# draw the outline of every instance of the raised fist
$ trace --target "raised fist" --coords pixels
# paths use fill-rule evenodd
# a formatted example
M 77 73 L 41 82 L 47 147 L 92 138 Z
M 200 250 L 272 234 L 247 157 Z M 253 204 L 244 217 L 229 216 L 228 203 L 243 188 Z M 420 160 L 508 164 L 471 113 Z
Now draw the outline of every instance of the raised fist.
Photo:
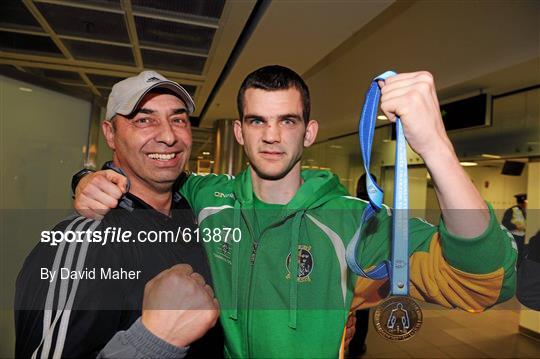
M 144 293 L 142 323 L 155 335 L 173 345 L 180 347 L 185 347 L 201 337 L 216 324 L 219 316 L 219 306 L 212 289 L 205 281 L 201 275 L 193 271 L 192 267 L 186 264 L 178 264 L 160 273 L 146 284 Z

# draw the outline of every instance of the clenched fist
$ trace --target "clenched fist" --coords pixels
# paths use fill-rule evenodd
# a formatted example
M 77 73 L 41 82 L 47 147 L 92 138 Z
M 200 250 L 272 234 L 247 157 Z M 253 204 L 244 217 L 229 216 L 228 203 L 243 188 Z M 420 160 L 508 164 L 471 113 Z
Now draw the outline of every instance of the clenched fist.
M 418 72 L 398 74 L 378 83 L 381 88 L 381 109 L 391 122 L 395 122 L 396 116 L 401 118 L 405 136 L 412 149 L 425 159 L 435 152 L 434 150 L 443 147 L 454 150 L 446 133 L 442 119 L 433 76 L 427 71 Z
M 126 191 L 128 182 L 126 177 L 110 169 L 95 172 L 84 176 L 80 181 L 76 188 L 75 193 L 74 207 L 77 212 L 85 217 L 97 220 L 101 220 L 106 213 L 117 206 L 119 200 Z
M 192 267 L 186 264 L 178 264 L 160 273 L 145 285 L 142 318 L 142 322 L 147 329 L 157 336 L 171 344 L 180 347 L 185 347 L 201 337 L 216 324 L 219 316 L 219 306 L 212 289 L 205 281 L 201 275 L 193 271 Z

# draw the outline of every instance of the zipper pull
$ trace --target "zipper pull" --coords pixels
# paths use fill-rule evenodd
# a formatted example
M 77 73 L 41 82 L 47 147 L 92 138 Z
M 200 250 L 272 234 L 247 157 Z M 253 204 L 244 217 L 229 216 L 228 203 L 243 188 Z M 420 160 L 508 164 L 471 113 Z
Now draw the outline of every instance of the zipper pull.
M 250 259 L 250 264 L 252 265 L 254 264 L 257 250 L 258 244 L 257 242 L 253 242 L 252 247 L 252 251 Z

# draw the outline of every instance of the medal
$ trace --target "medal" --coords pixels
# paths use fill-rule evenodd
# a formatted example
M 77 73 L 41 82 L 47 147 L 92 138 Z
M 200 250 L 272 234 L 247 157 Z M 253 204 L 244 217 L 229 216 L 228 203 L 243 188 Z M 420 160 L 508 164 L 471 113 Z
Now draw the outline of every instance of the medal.
M 422 323 L 422 312 L 417 303 L 409 296 L 408 216 L 408 182 L 406 148 L 406 141 L 400 119 L 396 117 L 396 146 L 393 213 L 392 218 L 392 246 L 391 261 L 384 261 L 366 273 L 357 262 L 358 247 L 363 226 L 379 211 L 382 205 L 383 192 L 369 173 L 371 149 L 380 94 L 377 82 L 397 74 L 389 70 L 374 79 L 366 96 L 359 124 L 359 134 L 360 144 L 366 176 L 366 183 L 369 200 L 369 205 L 363 212 L 360 226 L 346 249 L 346 260 L 350 269 L 358 275 L 375 280 L 390 278 L 390 297 L 377 307 L 374 316 L 374 324 L 378 333 L 387 339 L 400 341 L 410 339 L 419 329 Z
M 408 340 L 417 333 L 422 323 L 422 313 L 420 308 L 416 302 L 409 297 L 401 296 L 396 296 L 388 298 L 382 303 L 377 306 L 373 318 L 374 325 L 377 332 L 382 336 L 387 339 L 395 341 L 401 341 Z

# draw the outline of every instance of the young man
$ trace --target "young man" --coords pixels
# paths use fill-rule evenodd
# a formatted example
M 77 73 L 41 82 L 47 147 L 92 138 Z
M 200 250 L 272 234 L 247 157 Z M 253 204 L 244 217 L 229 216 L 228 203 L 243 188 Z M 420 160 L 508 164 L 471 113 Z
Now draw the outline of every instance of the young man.
M 326 171 L 301 171 L 300 161 L 304 147 L 312 145 L 317 135 L 318 123 L 310 119 L 309 91 L 302 79 L 292 70 L 279 66 L 266 66 L 248 75 L 238 93 L 239 120 L 234 125 L 236 139 L 244 148 L 251 165 L 235 178 L 222 175 L 190 176 L 180 190 L 196 212 L 201 230 L 224 234 L 226 227 L 240 230 L 241 238 L 229 235 L 228 241 L 214 240 L 206 244 L 226 338 L 226 355 L 233 357 L 335 357 L 342 349 L 343 330 L 349 310 L 373 306 L 388 294 L 387 281 L 373 281 L 357 277 L 347 270 L 345 249 L 358 227 L 366 202 L 349 196 L 334 174 Z M 411 295 L 416 298 L 470 311 L 480 311 L 513 296 L 515 254 L 511 238 L 497 223 L 493 212 L 482 199 L 460 166 L 443 126 L 432 76 L 425 72 L 398 75 L 382 83 L 382 109 L 391 121 L 400 115 L 410 146 L 423 157 L 435 183 L 444 218 L 438 228 L 417 219 L 410 219 Z M 364 232 L 359 255 L 363 268 L 369 268 L 390 257 L 391 212 L 383 209 Z M 107 174 L 97 173 L 82 179 L 75 203 L 77 209 L 91 211 L 96 192 L 108 193 L 105 197 L 118 198 L 96 184 Z M 126 179 L 114 175 L 120 189 Z
M 39 243 L 26 260 L 17 280 L 15 304 L 16 338 L 15 357 L 123 357 L 161 357 L 166 353 L 178 357 L 221 357 L 223 350 L 223 340 L 220 326 L 203 336 L 216 322 L 219 311 L 211 288 L 205 282 L 211 283 L 209 267 L 202 245 L 195 243 L 152 243 L 144 241 L 151 231 L 176 230 L 180 227 L 195 230 L 196 226 L 192 212 L 187 202 L 176 193 L 183 178 L 179 177 L 190 153 L 192 144 L 189 115 L 194 109 L 193 100 L 181 86 L 149 70 L 138 75 L 119 82 L 113 88 L 108 102 L 106 119 L 101 126 L 108 145 L 113 151 L 113 161 L 103 166 L 116 171 L 121 168 L 130 179 L 131 185 L 118 210 L 109 212 L 101 221 L 88 220 L 79 216 L 68 218 L 55 227 L 54 231 L 67 237 L 68 233 L 108 236 L 109 240 L 91 243 L 82 235 L 83 242 L 65 241 L 52 245 L 51 241 Z M 113 242 L 113 233 L 132 231 L 126 242 Z M 113 184 L 103 183 L 113 193 L 122 194 Z M 163 301 L 162 295 L 173 290 L 176 296 Z M 117 207 L 117 200 L 106 202 L 108 207 Z M 182 325 L 173 325 L 172 320 L 178 320 Z

